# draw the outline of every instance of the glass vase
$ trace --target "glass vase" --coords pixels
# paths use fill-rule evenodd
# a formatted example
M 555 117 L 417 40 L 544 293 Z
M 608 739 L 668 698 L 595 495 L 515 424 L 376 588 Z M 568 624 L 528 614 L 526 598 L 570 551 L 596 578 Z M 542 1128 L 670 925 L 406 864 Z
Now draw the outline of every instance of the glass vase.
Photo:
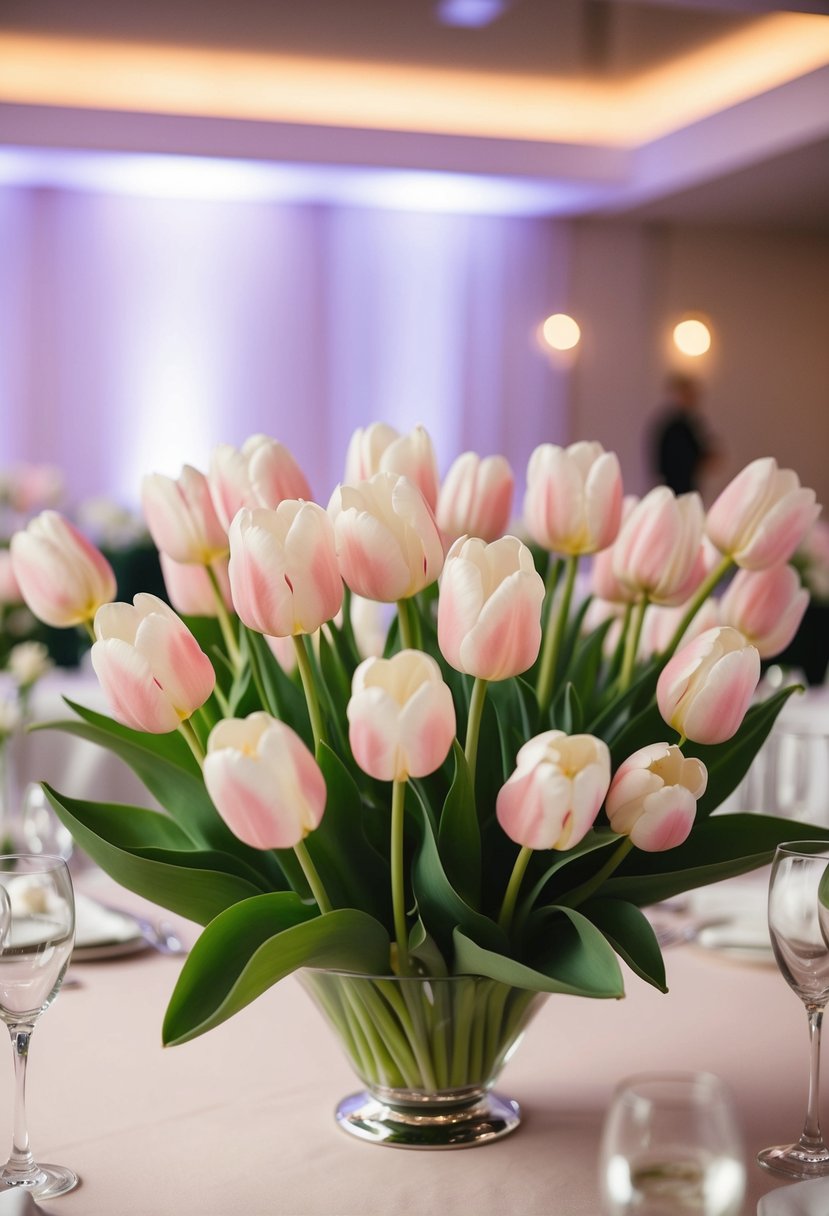
M 466 976 L 442 978 L 364 976 L 306 968 L 299 978 L 338 1037 L 365 1090 L 342 1099 L 335 1112 L 340 1128 L 364 1140 L 401 1148 L 434 1149 L 469 1147 L 493 1141 L 517 1129 L 521 1119 L 517 1101 L 491 1093 L 491 1088 L 545 995 L 480 977 Z

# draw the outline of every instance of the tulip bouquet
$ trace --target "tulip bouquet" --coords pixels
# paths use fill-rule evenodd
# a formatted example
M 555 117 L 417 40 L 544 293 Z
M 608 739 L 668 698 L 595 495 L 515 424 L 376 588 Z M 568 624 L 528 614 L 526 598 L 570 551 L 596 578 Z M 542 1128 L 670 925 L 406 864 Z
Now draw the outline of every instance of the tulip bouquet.
M 390 1087 L 446 1089 L 492 1068 L 538 992 L 622 997 L 620 958 L 641 978 L 665 990 L 662 956 L 642 906 L 768 862 L 778 841 L 817 830 L 761 816 L 711 814 L 738 786 L 791 689 L 752 706 L 762 657 L 783 648 L 796 629 L 807 599 L 788 560 L 819 514 L 814 493 L 769 458 L 753 462 L 728 486 L 706 516 L 699 496 L 657 488 L 638 502 L 624 500 L 618 459 L 594 443 L 538 447 L 529 463 L 522 524 L 529 543 L 508 534 L 514 476 L 503 457 L 460 456 L 440 486 L 431 441 L 422 427 L 406 437 L 378 423 L 352 437 L 345 476 L 325 508 L 314 503 L 303 472 L 282 445 L 261 436 L 215 452 L 207 475 L 187 466 L 178 479 L 150 475 L 143 484 L 144 517 L 162 557 L 172 607 L 148 594 L 120 604 L 106 562 L 64 518 L 48 511 L 12 540 L 14 572 L 31 611 L 53 624 L 85 623 L 93 639 L 92 662 L 112 709 L 112 720 L 80 706 L 60 727 L 113 749 L 140 775 L 162 810 L 80 802 L 46 787 L 57 813 L 84 849 L 123 885 L 205 926 L 173 992 L 163 1029 L 166 1043 L 182 1043 L 228 1018 L 284 975 L 304 966 L 362 1075 Z M 478 988 L 455 987 L 454 1030 L 438 1008 L 440 982 L 471 976 Z M 372 991 L 327 991 L 320 971 L 372 978 Z M 424 976 L 433 981 L 423 1006 L 394 987 Z M 580 561 L 592 555 L 593 597 L 576 595 Z M 734 566 L 740 570 L 719 601 L 711 595 Z

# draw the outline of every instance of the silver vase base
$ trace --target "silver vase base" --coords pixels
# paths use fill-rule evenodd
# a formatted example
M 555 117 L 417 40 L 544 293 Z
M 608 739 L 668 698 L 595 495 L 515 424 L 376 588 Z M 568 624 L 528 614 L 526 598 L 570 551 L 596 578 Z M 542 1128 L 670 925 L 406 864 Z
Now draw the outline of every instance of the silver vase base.
M 829 1176 L 829 1150 L 820 1146 L 810 1148 L 797 1143 L 763 1149 L 757 1156 L 758 1164 L 768 1170 L 790 1178 L 803 1180 Z
M 494 1141 L 514 1132 L 521 1122 L 520 1107 L 516 1101 L 490 1092 L 482 1094 L 472 1103 L 446 1107 L 417 1108 L 394 1106 L 366 1091 L 349 1095 L 337 1107 L 335 1117 L 340 1128 L 359 1139 L 396 1148 L 433 1150 L 468 1148 Z

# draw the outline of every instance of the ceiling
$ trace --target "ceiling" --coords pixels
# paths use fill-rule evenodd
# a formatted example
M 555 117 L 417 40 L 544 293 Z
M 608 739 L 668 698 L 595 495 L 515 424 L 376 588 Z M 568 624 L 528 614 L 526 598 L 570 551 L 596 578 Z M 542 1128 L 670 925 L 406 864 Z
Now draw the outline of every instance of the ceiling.
M 548 187 L 540 209 L 553 215 L 632 214 L 644 219 L 773 224 L 829 231 L 829 4 L 805 0 L 782 11 L 748 0 L 635 2 L 631 0 L 504 0 L 501 16 L 481 28 L 452 28 L 437 21 L 437 0 L 307 0 L 300 5 L 273 0 L 239 0 L 227 6 L 196 0 L 72 0 L 4 0 L 0 12 L 0 137 L 6 146 L 185 154 L 301 164 L 364 166 L 507 177 Z

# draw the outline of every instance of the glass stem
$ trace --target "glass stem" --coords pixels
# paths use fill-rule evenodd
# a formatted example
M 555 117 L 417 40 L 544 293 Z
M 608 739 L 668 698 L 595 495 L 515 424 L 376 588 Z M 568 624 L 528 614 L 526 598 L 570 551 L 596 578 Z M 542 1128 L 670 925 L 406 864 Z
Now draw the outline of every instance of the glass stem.
M 809 1089 L 807 1111 L 803 1131 L 800 1138 L 800 1145 L 811 1151 L 825 1148 L 819 1121 L 819 1083 L 821 1032 L 823 1012 L 823 1007 L 807 1006 L 810 1042 L 810 1066 Z
M 4 1171 L 5 1180 L 13 1185 L 17 1182 L 22 1183 L 33 1180 L 38 1171 L 29 1146 L 25 1101 L 26 1074 L 29 1044 L 33 1029 L 32 1025 L 25 1024 L 9 1027 L 14 1057 L 15 1090 L 13 1134 L 12 1150 Z

